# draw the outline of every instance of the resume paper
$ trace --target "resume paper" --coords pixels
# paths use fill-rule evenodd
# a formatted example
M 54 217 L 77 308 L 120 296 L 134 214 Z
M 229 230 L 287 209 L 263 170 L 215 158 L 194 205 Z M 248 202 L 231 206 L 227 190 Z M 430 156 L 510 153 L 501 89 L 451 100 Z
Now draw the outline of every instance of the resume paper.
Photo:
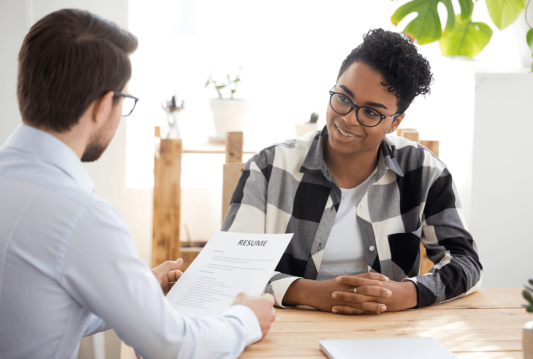
M 214 316 L 222 313 L 229 308 L 235 296 L 240 292 L 245 292 L 251 296 L 260 296 L 266 286 L 291 239 L 294 234 L 246 234 L 230 232 L 216 232 L 207 243 L 198 256 L 183 274 L 168 294 L 167 298 L 175 309 L 185 314 L 203 316 Z

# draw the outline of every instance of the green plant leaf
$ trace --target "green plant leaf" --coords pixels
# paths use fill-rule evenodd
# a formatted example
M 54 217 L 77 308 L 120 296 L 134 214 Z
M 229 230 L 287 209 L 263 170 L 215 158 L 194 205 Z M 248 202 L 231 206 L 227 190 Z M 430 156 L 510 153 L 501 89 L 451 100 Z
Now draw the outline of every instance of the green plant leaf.
M 524 8 L 526 4 L 526 0 L 486 0 L 486 4 L 491 18 L 493 22 L 500 30 L 504 29 L 514 22 L 515 20 Z
M 238 78 L 237 78 L 233 81 L 236 82 L 242 81 Z
M 460 16 L 458 14 L 455 27 L 450 33 L 440 39 L 439 42 L 442 53 L 446 56 L 464 56 L 471 58 L 479 53 L 490 41 L 493 31 L 487 24 L 480 22 L 473 23 L 470 19 L 461 23 Z
M 533 27 L 531 30 L 530 28 L 526 35 L 526 40 L 529 47 L 532 53 L 532 57 L 533 55 Z M 533 282 L 531 279 L 530 282 L 530 283 Z M 533 286 L 533 283 L 532 284 Z
M 529 282 L 532 286 L 533 284 L 533 279 L 530 279 Z
M 523 291 L 523 297 L 527 300 L 533 305 L 533 299 L 532 295 L 528 292 L 527 291 Z
M 459 0 L 459 2 L 461 10 L 461 20 L 464 21 L 468 20 L 471 18 L 474 6 L 474 4 L 472 0 Z
M 216 86 L 217 89 L 221 89 L 227 86 L 225 85 L 220 85 Z
M 204 88 L 208 86 L 210 83 L 210 82 L 208 79 L 204 87 Z
M 413 0 L 399 7 L 392 16 L 391 20 L 394 25 L 398 25 L 401 20 L 410 13 L 418 13 L 417 17 L 410 22 L 405 28 L 403 32 L 416 38 L 419 44 L 427 44 L 439 40 L 443 34 L 441 23 L 437 7 L 439 2 L 443 3 L 447 10 L 447 20 L 444 34 L 452 30 L 455 24 L 455 16 L 453 6 L 451 0 Z
M 531 307 L 530 305 L 527 309 L 526 308 L 527 312 L 533 313 L 533 305 Z
M 233 94 L 237 91 L 234 89 L 232 89 L 231 92 Z

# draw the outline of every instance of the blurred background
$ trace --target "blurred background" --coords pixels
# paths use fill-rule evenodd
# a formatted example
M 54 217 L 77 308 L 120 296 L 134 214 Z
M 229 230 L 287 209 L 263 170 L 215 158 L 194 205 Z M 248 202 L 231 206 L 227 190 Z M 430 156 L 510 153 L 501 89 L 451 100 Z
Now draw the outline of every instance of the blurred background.
M 244 128 L 245 146 L 258 150 L 272 143 L 296 137 L 295 124 L 308 121 L 312 112 L 319 114 L 319 128 L 323 126 L 329 97 L 328 90 L 334 85 L 341 62 L 362 40 L 363 34 L 376 27 L 400 32 L 417 14 L 410 14 L 395 27 L 390 18 L 406 0 L 331 0 L 327 1 L 275 0 L 267 2 L 234 0 L 0 0 L 0 143 L 4 142 L 21 122 L 16 99 L 17 54 L 28 29 L 44 15 L 62 8 L 85 9 L 115 22 L 139 37 L 139 49 L 131 56 L 133 71 L 128 91 L 140 99 L 132 116 L 122 120 L 115 138 L 99 162 L 85 165 L 95 183 L 97 194 L 118 208 L 133 233 L 140 256 L 150 264 L 152 241 L 152 200 L 154 153 L 154 127 L 167 121 L 160 103 L 177 94 L 178 101 L 185 100 L 185 109 L 179 113 L 179 125 L 184 142 L 202 143 L 215 133 L 208 101 L 218 96 L 212 87 L 204 88 L 209 72 L 215 76 L 234 75 L 241 65 L 240 82 L 234 97 L 249 100 L 250 108 Z M 533 81 L 530 68 L 521 61 L 520 48 L 527 47 L 523 30 L 514 24 L 500 31 L 492 22 L 485 1 L 477 1 L 471 18 L 489 25 L 493 31 L 489 44 L 474 58 L 443 56 L 438 42 L 416 46 L 431 64 L 435 80 L 430 95 L 415 99 L 401 127 L 417 129 L 422 139 L 440 141 L 440 158 L 448 165 L 460 194 L 466 220 L 477 242 L 485 272 L 484 287 L 520 286 L 532 273 L 533 231 L 528 223 L 533 211 L 532 169 L 528 153 L 533 116 L 531 112 Z M 182 162 L 181 235 L 182 240 L 206 240 L 220 227 L 223 155 L 185 154 Z M 79 357 L 118 358 L 118 340 L 110 333 L 83 344 Z M 444 28 L 447 11 L 441 2 L 437 8 Z M 457 13 L 460 3 L 453 1 Z

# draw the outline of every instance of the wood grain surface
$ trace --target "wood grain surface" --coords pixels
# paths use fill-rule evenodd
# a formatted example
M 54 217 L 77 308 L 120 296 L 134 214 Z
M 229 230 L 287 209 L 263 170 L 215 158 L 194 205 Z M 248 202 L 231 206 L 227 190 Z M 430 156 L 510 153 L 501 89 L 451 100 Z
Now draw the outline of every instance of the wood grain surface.
M 436 339 L 455 354 L 460 359 L 485 358 L 489 359 L 504 358 L 522 358 L 522 329 L 525 323 L 533 320 L 533 315 L 527 313 L 521 305 L 524 301 L 521 295 L 522 288 L 489 288 L 480 290 L 472 295 L 446 303 L 420 309 L 370 315 L 349 316 L 296 308 L 286 309 L 277 309 L 276 319 L 271 330 L 265 339 L 246 348 L 240 358 L 327 358 L 319 348 L 319 341 L 325 339 L 378 338 L 397 337 L 431 337 Z

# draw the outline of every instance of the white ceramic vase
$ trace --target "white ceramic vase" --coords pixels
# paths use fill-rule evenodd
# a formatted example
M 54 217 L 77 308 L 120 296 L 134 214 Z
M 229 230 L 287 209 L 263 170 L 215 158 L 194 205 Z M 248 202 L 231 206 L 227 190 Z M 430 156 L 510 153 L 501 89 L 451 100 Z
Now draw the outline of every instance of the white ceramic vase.
M 313 122 L 302 122 L 304 123 L 299 123 L 295 124 L 295 126 L 297 137 L 300 137 L 311 132 L 317 131 L 318 130 L 318 126 L 316 122 L 312 123 Z
M 530 70 L 533 62 L 533 59 L 531 50 L 527 44 L 526 39 L 526 35 L 530 27 L 527 25 L 524 13 L 527 9 L 527 22 L 533 26 L 533 4 L 529 4 L 529 7 L 520 13 L 520 14 L 513 24 L 513 28 L 515 35 L 517 46 L 518 53 L 523 67 L 529 68 Z
M 243 131 L 246 118 L 250 106 L 248 100 L 242 99 L 210 99 L 209 104 L 212 112 L 215 130 L 215 135 L 209 139 L 216 142 L 218 141 L 222 142 L 225 141 L 227 131 Z

